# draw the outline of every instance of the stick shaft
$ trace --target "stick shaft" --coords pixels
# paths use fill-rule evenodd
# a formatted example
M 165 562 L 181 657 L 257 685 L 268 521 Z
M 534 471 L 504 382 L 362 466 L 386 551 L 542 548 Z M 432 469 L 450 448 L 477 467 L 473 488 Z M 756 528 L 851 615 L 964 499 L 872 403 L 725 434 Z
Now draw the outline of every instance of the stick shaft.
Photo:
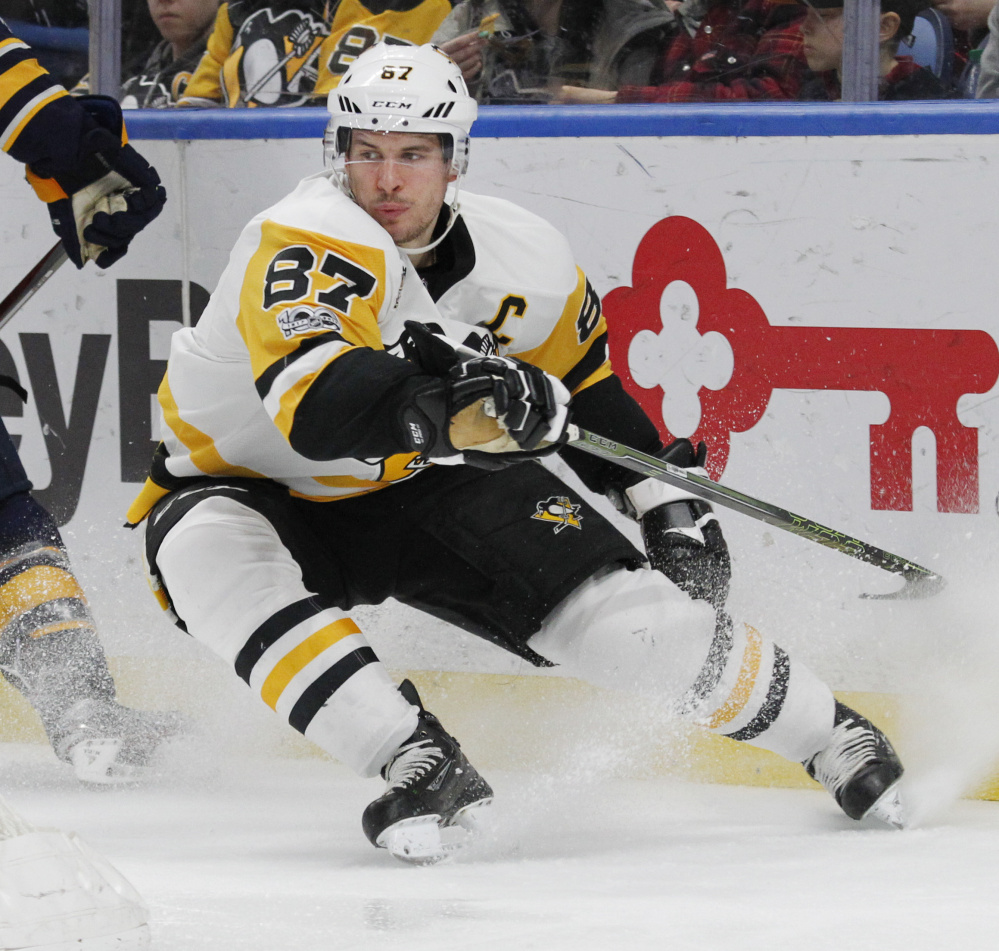
M 700 475 L 573 425 L 570 429 L 569 445 L 617 463 L 633 471 L 683 489 L 707 501 L 721 505 L 818 544 L 901 576 L 907 581 L 906 588 L 895 596 L 922 596 L 934 593 L 944 586 L 944 579 L 920 565 L 814 521 L 715 482 Z
M 68 258 L 61 243 L 56 243 L 25 276 L 0 304 L 0 330 L 9 321 L 28 300 Z

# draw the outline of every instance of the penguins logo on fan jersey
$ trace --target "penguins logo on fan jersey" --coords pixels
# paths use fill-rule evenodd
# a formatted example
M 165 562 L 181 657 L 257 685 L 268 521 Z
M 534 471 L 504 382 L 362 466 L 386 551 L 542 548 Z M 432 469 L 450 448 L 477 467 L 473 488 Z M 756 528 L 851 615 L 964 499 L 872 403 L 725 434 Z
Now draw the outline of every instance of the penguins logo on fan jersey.
M 283 335 L 287 339 L 297 335 L 302 335 L 320 331 L 329 331 L 340 333 L 342 329 L 341 320 L 327 308 L 302 305 L 285 309 L 277 315 L 276 321 Z
M 573 505 L 569 498 L 562 496 L 558 497 L 550 497 L 546 501 L 537 503 L 537 509 L 531 518 L 554 523 L 554 531 L 556 535 L 568 526 L 581 530 L 581 524 L 582 517 L 578 514 L 582 505 Z
M 271 9 L 265 8 L 251 15 L 239 28 L 233 41 L 233 49 L 242 51 L 239 63 L 241 98 L 243 104 L 265 106 L 303 104 L 309 100 L 318 76 L 316 60 L 320 46 L 328 31 L 324 23 L 299 10 L 289 10 L 275 17 Z

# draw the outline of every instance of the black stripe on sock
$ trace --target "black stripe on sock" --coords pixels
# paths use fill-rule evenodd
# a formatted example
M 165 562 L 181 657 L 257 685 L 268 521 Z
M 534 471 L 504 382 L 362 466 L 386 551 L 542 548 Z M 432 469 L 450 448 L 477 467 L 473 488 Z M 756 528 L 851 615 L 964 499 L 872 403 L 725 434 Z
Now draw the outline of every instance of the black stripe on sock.
M 731 734 L 724 734 L 735 740 L 744 741 L 757 737 L 772 725 L 782 709 L 788 688 L 790 669 L 788 656 L 780 647 L 775 645 L 774 650 L 775 657 L 772 677 L 765 702 L 760 711 L 747 726 Z
M 257 628 L 240 651 L 235 662 L 235 670 L 239 677 L 249 684 L 252 669 L 269 647 L 275 643 L 290 630 L 305 620 L 322 612 L 328 607 L 313 597 L 308 597 L 288 605 L 274 614 Z
M 715 634 L 707 658 L 697 679 L 686 695 L 682 707 L 683 711 L 689 712 L 696 708 L 718 685 L 728 661 L 733 646 L 732 625 L 731 617 L 724 611 L 719 611 L 717 615 Z
M 289 724 L 303 735 L 314 717 L 330 698 L 350 677 L 369 664 L 377 662 L 378 658 L 370 645 L 356 649 L 339 660 L 307 688 L 295 704 L 289 716 Z

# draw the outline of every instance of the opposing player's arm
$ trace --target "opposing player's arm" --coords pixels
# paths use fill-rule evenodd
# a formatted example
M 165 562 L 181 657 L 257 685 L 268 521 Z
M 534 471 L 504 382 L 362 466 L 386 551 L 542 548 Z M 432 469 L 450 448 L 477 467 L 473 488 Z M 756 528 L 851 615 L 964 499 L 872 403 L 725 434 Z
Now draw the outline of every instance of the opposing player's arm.
M 87 260 L 95 260 L 100 267 L 108 267 L 125 254 L 132 238 L 159 214 L 167 197 L 155 170 L 127 142 L 121 110 L 116 100 L 101 96 L 70 97 L 38 63 L 28 45 L 20 41 L 0 20 L 0 147 L 28 167 L 28 180 L 48 207 L 52 225 L 71 260 L 81 269 Z
M 83 115 L 65 90 L 38 63 L 29 46 L 14 36 L 4 23 L 0 20 L 0 147 L 25 165 L 44 158 L 62 159 L 62 164 L 68 164 L 75 154 L 75 143 L 79 140 Z M 62 128 L 63 134 L 53 137 L 50 131 L 54 128 Z
M 252 257 L 243 282 L 237 324 L 249 353 L 258 395 L 277 428 L 297 453 L 312 459 L 375 458 L 414 450 L 402 420 L 401 409 L 428 378 L 415 365 L 385 352 L 377 319 L 394 292 L 383 251 L 267 221 L 263 222 L 260 245 Z

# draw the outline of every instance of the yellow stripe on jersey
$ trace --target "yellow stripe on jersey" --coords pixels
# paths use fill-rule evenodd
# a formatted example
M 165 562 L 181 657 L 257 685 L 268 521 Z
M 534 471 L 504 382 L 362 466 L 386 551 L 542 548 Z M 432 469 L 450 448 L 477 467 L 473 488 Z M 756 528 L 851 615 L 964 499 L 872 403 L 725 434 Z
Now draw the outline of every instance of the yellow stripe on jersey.
M 511 352 L 511 355 L 539 367 L 552 375 L 562 379 L 583 360 L 592 345 L 606 333 L 606 321 L 592 292 L 588 293 L 588 283 L 582 270 L 577 267 L 577 285 L 568 298 L 559 319 L 543 344 L 533 350 L 521 352 Z M 609 360 L 605 360 L 572 388 L 572 396 L 602 379 L 610 376 L 612 372 Z M 492 328 L 496 334 L 502 334 L 502 326 Z
M 236 324 L 246 346 L 258 392 L 279 431 L 288 439 L 298 407 L 312 385 L 329 364 L 354 346 L 383 349 L 378 319 L 385 298 L 385 258 L 382 250 L 333 238 L 268 220 L 262 223 L 260 245 L 249 261 L 240 292 L 240 306 Z M 312 349 L 312 339 L 318 339 L 318 348 Z
M 41 77 L 50 75 L 39 64 L 36 59 L 26 59 L 14 64 L 3 72 L 0 87 L 0 109 L 19 91 L 33 81 Z M 10 46 L 11 40 L 6 43 L 0 44 L 0 51 L 6 46 Z M 53 93 L 58 93 L 59 89 L 52 89 Z M 67 95 L 66 90 L 62 88 L 62 94 Z M 50 80 L 54 86 L 54 81 Z
M 26 103 L 4 128 L 0 128 L 0 148 L 8 152 L 14 144 L 24 128 L 42 108 L 57 99 L 69 95 L 65 89 L 51 81 L 51 85 Z M 50 75 L 34 60 L 23 60 L 6 70 L 0 71 L 0 110 L 4 107 L 11 99 L 27 85 L 40 77 L 46 77 Z M 15 48 L 10 44 L 17 44 L 17 49 L 23 46 L 20 41 L 10 40 L 0 45 L 0 54 L 5 46 L 9 49 Z
M 731 721 L 745 708 L 755 687 L 759 672 L 762 650 L 762 642 L 760 634 L 747 624 L 747 641 L 736 685 L 724 705 L 717 709 L 707 725 L 711 729 L 715 729 Z
M 325 495 L 318 496 L 291 489 L 290 494 L 295 497 L 318 502 L 329 502 L 352 498 L 362 494 L 383 489 L 393 482 L 409 479 L 423 469 L 430 467 L 432 463 L 422 462 L 418 465 L 413 465 L 414 461 L 420 457 L 420 453 L 393 454 L 382 461 L 382 473 L 378 480 L 366 480 L 347 475 L 329 476 L 313 476 L 312 479 L 318 484 L 332 488 L 357 490 L 333 496 Z
M 228 463 L 219 452 L 212 438 L 181 418 L 177 403 L 170 389 L 169 373 L 163 378 L 158 393 L 158 399 L 164 414 L 166 424 L 188 451 L 191 462 L 201 471 L 211 476 L 230 476 L 252 478 L 263 478 L 262 474 L 246 468 Z
M 230 108 L 236 108 L 241 104 L 240 99 L 241 94 L 240 75 L 239 67 L 245 51 L 241 46 L 234 54 L 225 59 L 220 74 L 222 78 L 222 87 L 219 93 L 225 97 L 226 105 Z M 185 92 L 185 96 L 190 95 L 190 84 Z
M 253 375 L 256 379 L 277 360 L 295 351 L 304 339 L 333 329 L 352 344 L 383 350 L 377 319 L 383 304 L 385 289 L 385 262 L 383 251 L 267 220 L 262 224 L 260 245 L 248 264 L 240 293 L 240 307 L 237 326 L 250 354 Z M 301 307 L 326 312 L 329 316 L 318 318 L 315 328 L 299 327 L 291 320 L 294 310 Z
M 75 599 L 86 603 L 85 595 L 74 576 L 66 570 L 53 565 L 37 565 L 21 572 L 6 582 L 0 589 L 0 630 L 15 618 L 45 603 L 60 599 Z M 48 633 L 44 629 L 32 633 Z
M 307 638 L 276 663 L 261 687 L 261 696 L 265 703 L 275 710 L 281 695 L 294 677 L 325 650 L 349 635 L 361 633 L 359 628 L 351 618 L 344 618 L 324 627 Z

